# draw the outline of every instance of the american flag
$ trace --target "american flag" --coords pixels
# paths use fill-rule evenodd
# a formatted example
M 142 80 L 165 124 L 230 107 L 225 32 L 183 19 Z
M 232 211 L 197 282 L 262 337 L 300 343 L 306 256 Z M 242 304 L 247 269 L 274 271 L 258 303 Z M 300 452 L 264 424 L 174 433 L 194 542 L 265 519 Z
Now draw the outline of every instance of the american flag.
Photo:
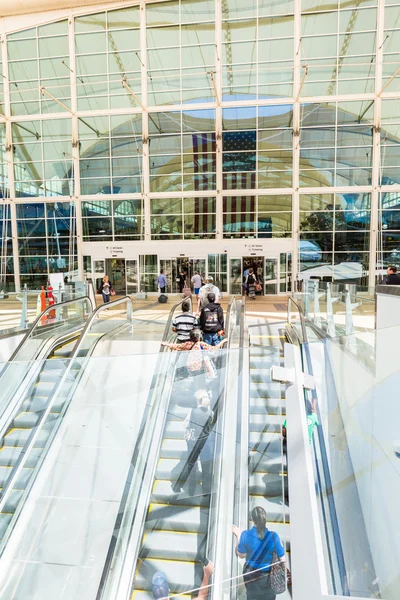
M 216 169 L 216 133 L 206 134 L 197 133 L 192 135 L 193 149 L 194 177 L 194 189 L 198 191 L 211 189 L 215 189 L 216 185 L 215 177 Z M 216 218 L 214 213 L 208 213 L 208 199 L 200 197 L 196 199 L 196 214 L 194 220 L 194 233 L 215 233 Z
M 224 132 L 223 137 L 223 188 L 227 190 L 244 189 L 255 189 L 256 185 L 256 170 L 257 166 L 256 159 L 256 146 L 257 138 L 256 131 L 240 131 L 236 132 Z

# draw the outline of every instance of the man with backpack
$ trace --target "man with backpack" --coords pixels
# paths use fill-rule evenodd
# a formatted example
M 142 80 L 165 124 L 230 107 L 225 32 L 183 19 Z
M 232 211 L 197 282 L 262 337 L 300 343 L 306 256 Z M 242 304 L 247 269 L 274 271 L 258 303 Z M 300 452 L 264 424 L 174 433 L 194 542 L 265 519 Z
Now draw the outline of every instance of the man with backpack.
M 199 291 L 198 304 L 198 312 L 200 312 L 202 308 L 204 308 L 209 302 L 208 298 L 208 294 L 213 293 L 215 296 L 215 300 L 219 301 L 221 296 L 219 288 L 213 284 L 213 279 L 211 276 L 207 276 L 205 285 L 201 287 Z
M 208 303 L 201 311 L 200 316 L 200 328 L 203 333 L 203 338 L 206 343 L 212 346 L 216 346 L 220 341 L 218 333 L 224 329 L 224 316 L 222 306 L 215 302 L 215 293 L 209 293 L 207 297 Z

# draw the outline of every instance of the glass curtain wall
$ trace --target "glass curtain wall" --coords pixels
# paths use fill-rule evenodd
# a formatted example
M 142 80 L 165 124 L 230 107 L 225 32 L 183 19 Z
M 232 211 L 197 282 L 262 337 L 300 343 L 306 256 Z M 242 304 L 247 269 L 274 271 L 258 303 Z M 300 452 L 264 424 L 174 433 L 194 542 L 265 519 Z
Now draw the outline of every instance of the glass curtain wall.
M 397 209 L 399 192 L 399 102 L 400 2 L 387 0 L 379 10 L 378 0 L 336 2 L 325 0 L 168 0 L 146 3 L 142 11 L 137 3 L 117 10 L 98 10 L 48 23 L 51 13 L 43 15 L 43 24 L 5 34 L 0 75 L 0 171 L 2 198 L 21 206 L 14 212 L 5 207 L 3 213 L 6 222 L 13 215 L 11 237 L 18 241 L 19 256 L 14 256 L 18 270 L 7 263 L 6 276 L 21 273 L 20 283 L 44 279 L 55 269 L 75 268 L 77 229 L 85 241 L 158 241 L 198 239 L 292 238 L 292 275 L 363 281 L 371 268 L 379 273 L 389 261 L 400 266 Z M 79 225 L 51 232 L 54 201 L 62 208 L 62 218 Z M 32 216 L 25 206 L 43 207 Z

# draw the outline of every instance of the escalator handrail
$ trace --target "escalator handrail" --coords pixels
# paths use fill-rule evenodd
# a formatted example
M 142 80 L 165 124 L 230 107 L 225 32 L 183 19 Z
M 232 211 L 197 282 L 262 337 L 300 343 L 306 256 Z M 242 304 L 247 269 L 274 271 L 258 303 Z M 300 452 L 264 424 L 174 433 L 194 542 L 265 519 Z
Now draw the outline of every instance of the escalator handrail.
M 18 353 L 21 349 L 25 342 L 29 339 L 36 328 L 46 314 L 51 311 L 55 310 L 59 310 L 68 305 L 79 302 L 84 301 L 82 300 L 88 301 L 92 311 L 93 311 L 93 306 L 92 302 L 88 296 L 82 296 L 82 297 L 52 305 L 48 307 L 43 311 L 40 314 L 35 320 L 11 356 L 8 362 L 14 361 Z M 60 324 L 64 323 L 60 320 Z
M 162 341 L 163 342 L 167 341 L 171 330 L 172 323 L 176 309 L 180 306 L 186 301 L 190 303 L 190 312 L 194 311 L 193 310 L 193 305 L 192 301 L 191 297 L 186 297 L 182 299 L 177 303 L 173 305 L 170 311 L 165 328 L 163 336 Z M 160 352 L 164 352 L 169 349 L 165 346 L 161 346 Z
M 87 321 L 77 342 L 74 348 L 72 353 L 71 358 L 75 358 L 78 354 L 88 333 L 93 323 L 101 313 L 107 310 L 112 307 L 113 308 L 118 305 L 127 303 L 129 308 L 128 313 L 128 318 L 131 313 L 143 310 L 143 307 L 134 308 L 133 302 L 130 296 L 126 295 L 114 301 L 103 304 L 98 307 L 93 311 L 91 315 Z M 145 307 L 145 311 L 146 310 L 153 307 L 158 305 L 158 302 L 154 302 Z
M 157 389 L 157 380 L 160 376 L 164 378 L 164 382 L 167 381 L 168 371 L 163 372 L 160 368 L 164 357 L 165 346 L 160 346 L 158 357 L 151 382 L 148 397 L 142 417 L 131 459 L 130 464 L 115 523 L 111 539 L 104 564 L 96 596 L 96 600 L 103 600 L 108 578 L 110 573 L 115 551 L 118 543 L 119 535 L 130 492 L 136 465 L 140 454 L 142 440 L 149 421 L 148 417 L 152 406 L 152 401 L 155 389 Z M 166 341 L 170 333 L 170 330 L 175 311 L 185 300 L 189 300 L 189 298 L 184 298 L 171 307 L 164 331 L 162 341 Z M 147 515 L 143 514 L 143 523 Z M 135 506 L 134 513 L 136 514 L 137 508 Z M 136 519 L 134 515 L 132 522 Z M 162 388 L 166 387 L 163 383 Z
M 345 594 L 349 595 L 348 579 L 341 539 L 340 534 L 335 501 L 333 494 L 328 494 L 328 504 L 329 516 L 333 533 L 334 542 L 337 561 L 341 583 Z M 325 487 L 330 490 L 333 489 L 324 435 L 322 429 L 322 425 L 317 428 L 317 437 L 321 454 L 322 472 L 318 465 L 315 446 L 314 449 L 314 459 L 317 466 L 316 472 L 318 481 L 319 489 L 323 490 L 322 477 L 325 479 Z M 303 370 L 305 367 L 309 375 L 313 376 L 313 369 L 311 356 L 306 327 L 306 320 L 302 309 L 298 303 L 289 296 L 288 309 L 288 322 L 290 325 L 290 301 L 295 305 L 299 313 L 303 338 L 300 342 L 303 363 Z M 315 387 L 311 392 L 312 396 L 316 401 L 316 408 L 319 423 L 322 423 L 317 392 Z M 324 339 L 321 331 L 313 323 L 309 324 L 320 339 Z M 323 515 L 325 530 L 329 529 L 326 516 L 324 511 Z M 335 580 L 333 584 L 335 588 Z
M 243 294 L 241 308 L 239 330 L 239 375 L 238 384 L 237 407 L 237 420 L 236 441 L 237 439 L 235 462 L 235 472 L 240 466 L 240 459 L 242 452 L 241 444 L 243 435 L 242 428 L 242 422 L 241 417 L 243 409 L 243 380 L 244 374 L 243 370 L 244 360 L 244 346 L 245 326 L 246 304 L 246 296 Z M 233 522 L 240 525 L 243 520 L 246 520 L 248 511 L 247 505 L 243 506 L 240 500 L 238 486 L 235 481 L 234 498 L 233 497 L 234 506 L 233 512 L 234 516 Z M 232 567 L 231 571 L 232 575 L 232 581 L 236 583 L 239 571 L 239 564 L 236 555 L 234 543 L 231 554 Z M 233 583 L 231 587 L 231 598 L 236 598 L 236 587 Z M 246 491 L 245 498 L 249 497 Z M 244 447 L 247 449 L 247 445 Z
M 222 436 L 224 429 L 223 419 L 218 419 L 218 417 L 227 405 L 227 398 L 229 387 L 227 384 L 229 353 L 225 354 L 225 365 L 226 373 L 224 389 L 222 396 L 222 402 L 218 407 L 218 415 L 216 418 L 216 441 L 214 451 L 214 456 L 217 456 L 219 460 L 214 462 L 213 488 L 216 487 L 218 492 L 220 491 L 220 476 L 222 464 L 222 454 L 221 450 Z M 213 506 L 213 500 L 218 495 L 211 493 L 211 500 L 209 510 L 209 518 L 207 536 L 207 550 L 206 555 L 211 561 L 215 563 L 214 557 L 216 544 L 216 539 L 213 533 L 216 530 L 215 525 L 218 509 L 212 510 Z M 232 338 L 231 331 L 232 316 L 236 316 L 237 305 L 236 298 L 232 297 L 227 309 L 227 316 L 225 324 L 225 331 L 228 342 L 226 347 L 229 352 Z M 218 502 L 218 498 L 214 505 L 214 509 Z
M 306 323 L 303 311 L 299 304 L 290 296 L 288 298 L 288 304 L 287 321 L 290 326 L 291 322 L 291 312 L 290 307 L 291 303 L 295 306 L 299 314 L 300 318 L 301 329 L 303 338 L 303 342 L 307 343 L 308 339 L 306 327 Z

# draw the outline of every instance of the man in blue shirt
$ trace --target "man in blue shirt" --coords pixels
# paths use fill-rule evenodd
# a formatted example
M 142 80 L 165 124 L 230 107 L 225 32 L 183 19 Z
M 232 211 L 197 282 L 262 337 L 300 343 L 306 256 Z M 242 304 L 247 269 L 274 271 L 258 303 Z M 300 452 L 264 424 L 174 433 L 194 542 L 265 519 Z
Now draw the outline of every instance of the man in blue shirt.
M 157 284 L 159 287 L 162 294 L 165 294 L 166 289 L 167 285 L 167 280 L 163 270 L 162 268 L 160 271 L 160 273 L 157 279 Z

